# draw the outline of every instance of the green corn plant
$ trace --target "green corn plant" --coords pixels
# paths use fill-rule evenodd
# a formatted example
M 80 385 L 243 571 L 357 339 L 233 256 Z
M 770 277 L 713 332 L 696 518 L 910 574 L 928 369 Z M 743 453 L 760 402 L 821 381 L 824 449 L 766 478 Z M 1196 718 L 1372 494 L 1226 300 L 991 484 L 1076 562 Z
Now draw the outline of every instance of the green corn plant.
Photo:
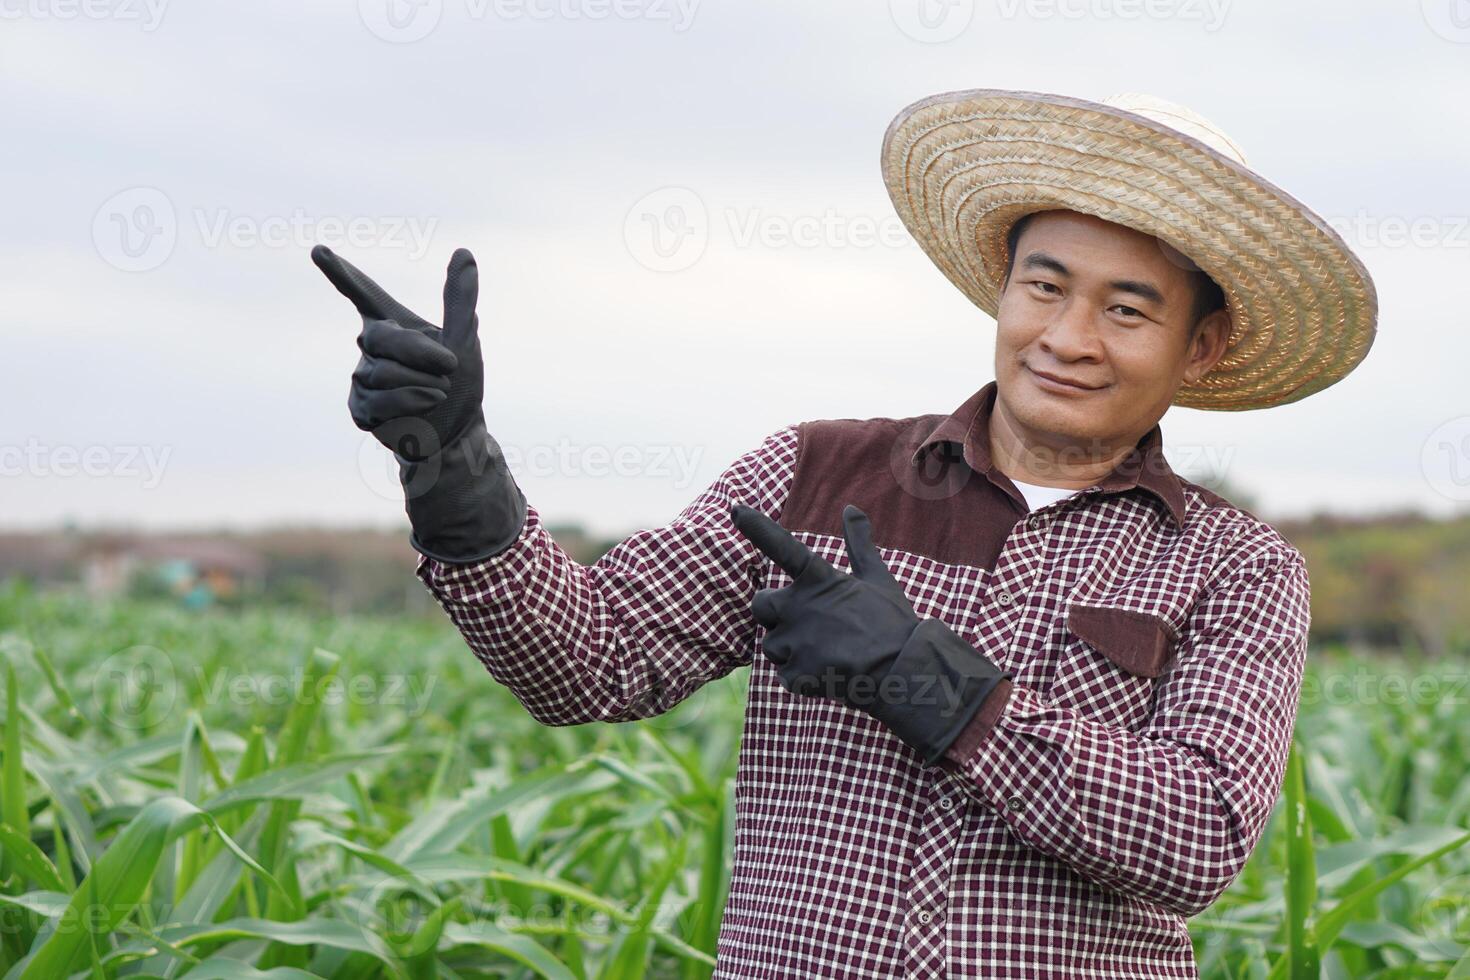
M 712 974 L 734 843 L 734 781 L 746 679 L 740 672 L 714 682 L 664 717 L 623 724 L 543 728 L 488 677 L 445 618 L 330 617 L 281 609 L 191 612 L 158 602 L 104 602 L 0 588 L 0 641 L 6 689 L 0 764 L 0 977 L 327 980 L 707 978 Z M 1308 663 L 1315 677 L 1400 674 L 1438 684 L 1439 696 L 1401 703 L 1303 700 L 1280 801 L 1247 865 L 1215 906 L 1190 921 L 1202 977 L 1470 977 L 1470 780 L 1470 730 L 1451 694 L 1464 659 L 1372 658 L 1326 649 Z M 125 650 L 149 650 L 164 688 L 125 718 L 102 664 Z

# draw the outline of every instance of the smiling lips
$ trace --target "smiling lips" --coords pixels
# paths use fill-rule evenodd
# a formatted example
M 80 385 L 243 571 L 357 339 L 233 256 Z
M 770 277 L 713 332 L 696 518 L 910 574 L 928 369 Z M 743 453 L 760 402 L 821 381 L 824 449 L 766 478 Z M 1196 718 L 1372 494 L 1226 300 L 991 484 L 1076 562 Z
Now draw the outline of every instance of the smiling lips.
M 1076 391 L 1086 391 L 1097 390 L 1098 386 L 1091 386 L 1059 376 L 1040 371 L 1028 367 L 1032 374 L 1048 383 L 1042 386 L 1054 389 L 1068 389 Z

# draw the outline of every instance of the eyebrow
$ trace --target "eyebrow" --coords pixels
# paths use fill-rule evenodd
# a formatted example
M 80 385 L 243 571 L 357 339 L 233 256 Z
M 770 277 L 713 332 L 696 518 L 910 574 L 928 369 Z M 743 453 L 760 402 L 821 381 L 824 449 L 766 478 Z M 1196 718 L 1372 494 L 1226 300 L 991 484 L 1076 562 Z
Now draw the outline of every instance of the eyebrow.
M 1137 280 L 1113 280 L 1108 283 L 1109 288 L 1115 291 L 1129 293 L 1161 306 L 1167 306 L 1163 293 L 1151 283 Z M 1022 269 L 1041 269 L 1053 272 L 1060 276 L 1070 277 L 1071 272 L 1066 265 L 1052 255 L 1042 252 L 1032 252 L 1021 261 Z

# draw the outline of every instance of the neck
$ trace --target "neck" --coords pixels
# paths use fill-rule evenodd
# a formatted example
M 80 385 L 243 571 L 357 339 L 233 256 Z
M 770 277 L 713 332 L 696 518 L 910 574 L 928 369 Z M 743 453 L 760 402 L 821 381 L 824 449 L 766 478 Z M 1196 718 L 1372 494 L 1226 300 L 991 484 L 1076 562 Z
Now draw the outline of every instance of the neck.
M 1092 438 L 1082 441 L 1052 434 L 1034 432 L 1014 418 L 1002 401 L 997 398 L 990 417 L 989 442 L 992 460 L 997 469 L 1013 480 L 1055 488 L 1080 489 L 1097 483 L 1115 469 L 1133 451 L 1142 434 L 1126 440 L 1107 440 Z

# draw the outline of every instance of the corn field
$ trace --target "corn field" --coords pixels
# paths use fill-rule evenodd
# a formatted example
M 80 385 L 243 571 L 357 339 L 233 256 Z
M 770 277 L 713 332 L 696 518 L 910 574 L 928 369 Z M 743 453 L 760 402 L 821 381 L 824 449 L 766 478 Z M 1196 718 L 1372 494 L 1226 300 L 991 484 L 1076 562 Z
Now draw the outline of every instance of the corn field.
M 3 797 L 0 804 L 0 966 L 5 978 L 114 977 L 263 978 L 694 978 L 710 976 L 734 837 L 733 790 L 746 672 L 712 683 L 667 715 L 637 723 L 543 728 L 487 676 L 447 620 L 317 616 L 282 610 L 190 613 L 163 603 L 103 603 L 0 586 L 0 650 L 4 663 Z M 1204 977 L 1470 977 L 1470 669 L 1462 662 L 1313 651 L 1284 794 L 1250 863 L 1219 903 L 1190 922 Z

